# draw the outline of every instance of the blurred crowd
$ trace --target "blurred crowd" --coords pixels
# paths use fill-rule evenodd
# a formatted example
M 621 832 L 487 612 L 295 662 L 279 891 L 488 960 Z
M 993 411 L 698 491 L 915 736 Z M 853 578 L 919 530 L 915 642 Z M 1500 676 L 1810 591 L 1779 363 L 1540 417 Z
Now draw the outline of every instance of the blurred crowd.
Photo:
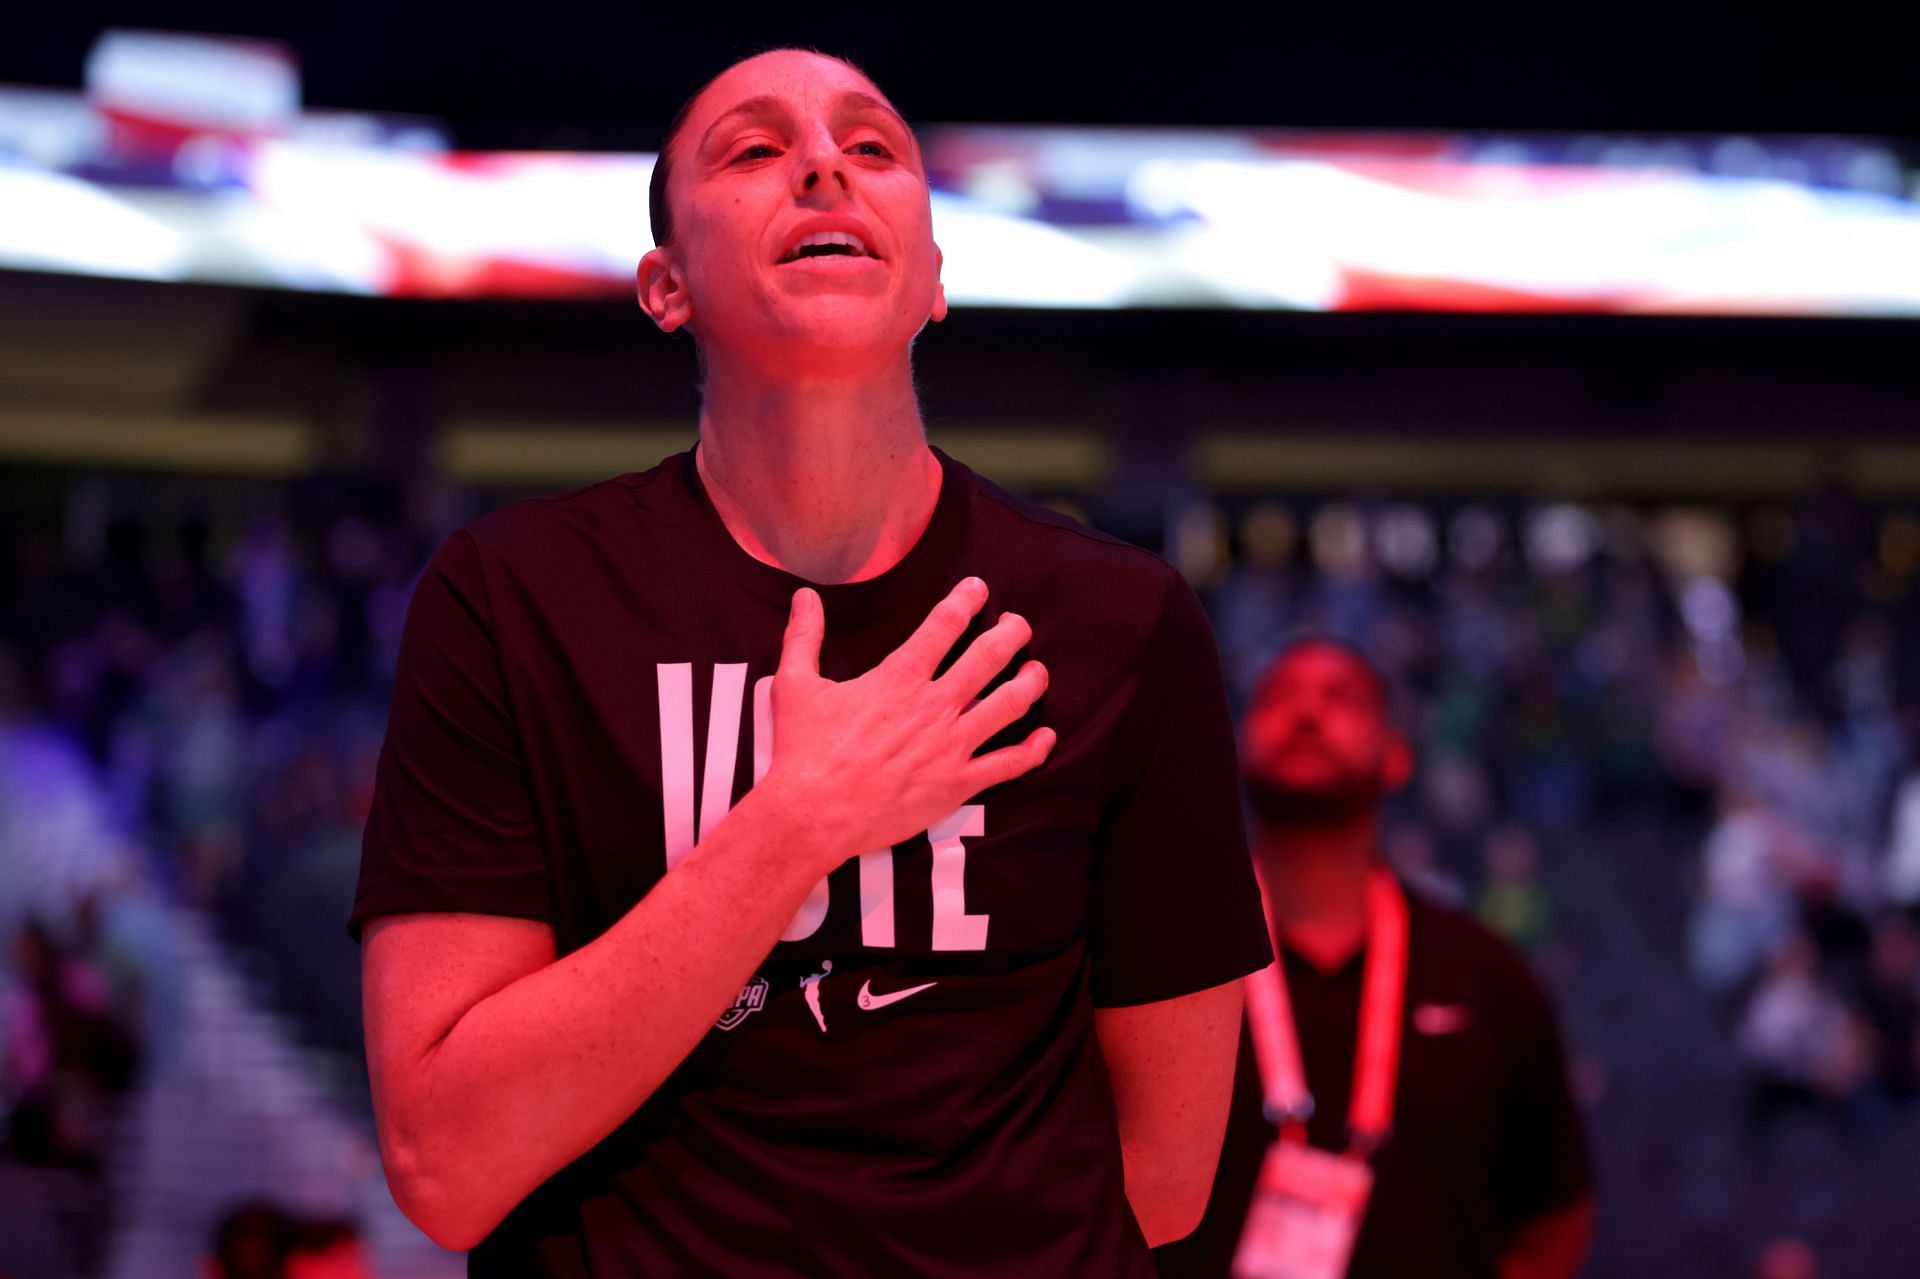
M 388 687 L 412 578 L 454 516 L 437 510 L 438 492 L 320 474 L 280 490 L 256 490 L 241 508 L 157 518 L 115 509 L 127 495 L 79 483 L 60 523 L 10 528 L 0 569 L 0 693 L 21 712 L 51 718 L 85 745 L 121 824 L 147 849 L 173 894 L 216 912 L 228 937 L 271 952 L 289 998 L 330 1039 L 358 1045 L 357 967 L 342 928 L 385 717 Z
M 1920 1075 L 1920 771 L 1920 518 L 1819 494 L 1791 508 L 1628 507 L 1508 502 L 1199 501 L 1170 518 L 1162 551 L 1198 586 L 1215 622 L 1236 715 L 1282 640 L 1305 627 L 1358 641 L 1390 675 L 1419 755 L 1418 774 L 1388 823 L 1386 854 L 1409 881 L 1471 910 L 1533 957 L 1550 986 L 1568 971 L 1550 863 L 1588 831 L 1633 811 L 1695 840 L 1696 863 L 1672 868 L 1671 894 L 1688 919 L 1674 959 L 1724 1012 L 1727 1037 L 1748 1065 L 1754 1123 L 1803 1107 L 1859 1122 L 1913 1098 Z M 291 1002 L 334 1042 L 358 1047 L 357 959 L 343 929 L 398 642 L 413 577 L 440 537 L 479 507 L 481 496 L 325 474 L 215 510 L 183 500 L 168 508 L 79 479 L 57 519 L 0 526 L 0 708 L 59 724 L 85 747 L 116 810 L 179 898 L 214 910 L 231 936 L 272 954 Z M 98 1144 L 48 1079 L 63 1072 L 100 1096 L 125 1088 L 137 1070 L 144 1033 L 136 982 L 122 982 L 86 919 L 19 921 L 5 990 L 6 1132 L 14 1150 L 86 1159 Z
M 141 849 L 163 896 L 212 911 L 226 936 L 264 952 L 287 1002 L 320 1041 L 358 1048 L 357 962 L 342 932 L 397 640 L 413 575 L 452 516 L 434 518 L 435 495 L 322 474 L 282 490 L 248 487 L 237 504 L 154 513 L 154 491 L 79 478 L 54 519 L 12 518 L 0 531 L 0 715 L 15 723 L 54 723 L 83 748 L 112 824 Z M 0 1170 L 19 1168 L 0 1213 L 0 1262 L 90 1274 L 102 1263 L 113 1215 L 107 1172 L 128 1094 L 148 1064 L 171 1055 L 183 1021 L 178 980 L 149 935 L 161 926 L 114 882 L 79 895 L 50 892 L 21 871 L 24 850 L 0 846 L 0 925 L 13 943 L 0 974 Z M 360 1274 L 354 1241 L 259 1203 L 236 1206 L 206 1240 L 209 1275 Z
M 155 1006 L 142 958 L 122 946 L 103 921 L 102 894 L 82 895 L 67 920 L 71 933 L 64 937 L 39 913 L 30 912 L 14 923 L 9 967 L 0 978 L 0 1231 L 9 1247 L 0 1250 L 0 1274 L 18 1245 L 32 1257 L 69 1257 L 82 1269 L 100 1264 L 114 1218 L 108 1166 L 127 1098 L 138 1080 L 149 1044 L 148 1023 Z
M 46 921 L 31 915 L 18 924 L 13 939 L 9 979 L 0 993 L 0 1105 L 4 1105 L 6 1156 L 24 1164 L 102 1172 L 118 1103 L 135 1081 L 143 1049 L 146 1009 L 141 971 L 107 943 L 99 927 L 97 898 L 84 898 L 74 918 L 71 944 L 58 937 Z
M 1698 861 L 1680 883 L 1688 899 L 1684 959 L 1694 981 L 1719 1005 L 1748 1072 L 1756 1127 L 1791 1109 L 1826 1110 L 1851 1122 L 1913 1099 L 1920 1071 L 1920 625 L 1920 522 L 1908 511 L 1873 512 L 1828 494 L 1790 510 L 1528 508 L 1322 505 L 1303 521 L 1285 504 L 1253 504 L 1234 527 L 1206 508 L 1186 526 L 1182 563 L 1212 578 L 1215 621 L 1238 704 L 1283 636 L 1301 627 L 1329 630 L 1367 645 L 1399 685 L 1423 761 L 1404 824 L 1389 835 L 1388 853 L 1406 874 L 1473 902 L 1483 920 L 1535 955 L 1549 981 L 1566 957 L 1554 951 L 1552 899 L 1538 872 L 1540 847 L 1637 809 L 1671 830 L 1700 832 Z

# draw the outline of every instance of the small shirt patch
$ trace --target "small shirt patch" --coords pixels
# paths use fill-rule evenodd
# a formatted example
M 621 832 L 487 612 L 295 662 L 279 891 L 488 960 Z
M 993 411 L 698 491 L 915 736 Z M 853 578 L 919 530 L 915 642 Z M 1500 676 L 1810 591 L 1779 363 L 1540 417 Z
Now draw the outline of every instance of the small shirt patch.
M 745 1021 L 747 1017 L 764 1007 L 770 988 L 769 982 L 763 977 L 757 975 L 743 986 L 733 1005 L 716 1020 L 716 1028 L 723 1031 L 731 1031 Z

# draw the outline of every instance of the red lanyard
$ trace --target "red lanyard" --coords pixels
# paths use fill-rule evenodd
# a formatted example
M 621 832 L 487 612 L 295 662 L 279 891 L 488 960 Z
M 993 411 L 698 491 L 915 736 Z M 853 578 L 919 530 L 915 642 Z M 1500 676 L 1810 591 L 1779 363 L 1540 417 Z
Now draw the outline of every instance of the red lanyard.
M 1367 885 L 1367 928 L 1360 1021 L 1348 1122 L 1350 1150 L 1363 1158 L 1384 1144 L 1390 1134 L 1399 1061 L 1408 947 L 1408 921 L 1406 897 L 1386 867 L 1374 866 Z M 1247 1010 L 1270 1121 L 1279 1126 L 1282 1140 L 1304 1140 L 1314 1104 L 1307 1086 L 1281 960 L 1277 955 L 1273 964 L 1247 978 Z

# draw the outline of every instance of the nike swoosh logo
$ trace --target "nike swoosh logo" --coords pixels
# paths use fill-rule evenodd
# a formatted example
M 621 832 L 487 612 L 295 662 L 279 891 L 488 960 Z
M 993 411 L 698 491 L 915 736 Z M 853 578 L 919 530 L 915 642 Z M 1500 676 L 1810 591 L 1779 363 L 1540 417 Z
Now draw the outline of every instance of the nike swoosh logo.
M 1417 1006 L 1412 1019 L 1415 1028 L 1427 1036 L 1441 1036 L 1464 1029 L 1471 1021 L 1471 1009 L 1465 1004 L 1429 1004 Z
M 857 997 L 857 1005 L 864 1010 L 875 1010 L 897 1002 L 935 986 L 939 982 L 932 982 L 884 995 L 874 995 L 870 989 L 870 982 L 864 981 Z

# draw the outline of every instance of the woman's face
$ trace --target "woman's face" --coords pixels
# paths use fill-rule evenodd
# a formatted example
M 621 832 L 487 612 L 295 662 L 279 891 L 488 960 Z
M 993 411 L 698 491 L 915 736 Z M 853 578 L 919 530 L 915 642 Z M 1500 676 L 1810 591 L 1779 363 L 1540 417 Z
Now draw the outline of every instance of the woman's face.
M 647 254 L 685 293 L 650 305 L 645 262 L 641 282 L 642 303 L 664 328 L 688 324 L 704 345 L 710 370 L 741 364 L 783 378 L 838 377 L 904 359 L 921 327 L 946 313 L 925 172 L 913 133 L 869 80 L 839 60 L 808 53 L 777 50 L 733 65 L 704 90 L 675 138 L 668 196 L 673 208 L 673 241 Z

